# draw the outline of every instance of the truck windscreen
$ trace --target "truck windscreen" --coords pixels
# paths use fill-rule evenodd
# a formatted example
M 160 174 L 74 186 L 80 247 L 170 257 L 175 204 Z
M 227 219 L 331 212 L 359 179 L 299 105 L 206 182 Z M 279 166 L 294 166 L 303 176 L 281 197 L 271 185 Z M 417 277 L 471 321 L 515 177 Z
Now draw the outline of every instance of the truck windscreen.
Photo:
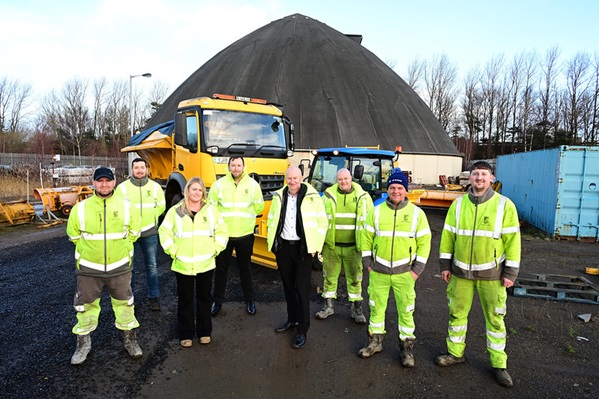
M 285 130 L 282 118 L 272 115 L 221 110 L 208 110 L 204 109 L 202 115 L 202 137 L 206 147 L 217 147 L 221 154 L 228 151 L 242 151 L 247 155 L 251 155 L 251 152 L 286 152 Z M 253 155 L 259 156 L 259 153 Z

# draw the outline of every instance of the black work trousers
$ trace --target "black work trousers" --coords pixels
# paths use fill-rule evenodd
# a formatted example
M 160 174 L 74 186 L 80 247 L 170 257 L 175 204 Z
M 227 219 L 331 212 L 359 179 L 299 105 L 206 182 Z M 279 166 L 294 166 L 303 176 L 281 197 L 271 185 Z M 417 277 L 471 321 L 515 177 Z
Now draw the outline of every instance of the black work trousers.
M 246 236 L 237 238 L 230 238 L 225 249 L 216 257 L 216 267 L 214 281 L 214 301 L 220 304 L 224 303 L 226 286 L 228 278 L 229 266 L 231 262 L 232 253 L 235 249 L 236 257 L 236 261 L 239 269 L 241 285 L 245 302 L 254 301 L 252 282 L 251 257 L 253 252 L 254 236 L 255 235 L 251 234 Z
M 189 339 L 193 339 L 197 331 L 197 337 L 211 336 L 212 331 L 211 306 L 211 290 L 213 270 L 195 275 L 186 275 L 175 272 L 177 282 L 178 304 L 177 316 L 178 324 L 178 334 L 180 340 Z M 196 303 L 194 316 L 194 298 Z
M 276 258 L 277 266 L 281 276 L 287 305 L 288 322 L 298 322 L 297 334 L 306 334 L 310 326 L 310 301 L 309 297 L 311 284 L 312 258 L 310 254 L 301 252 L 301 248 L 300 241 L 290 241 L 282 240 L 282 245 L 276 253 Z

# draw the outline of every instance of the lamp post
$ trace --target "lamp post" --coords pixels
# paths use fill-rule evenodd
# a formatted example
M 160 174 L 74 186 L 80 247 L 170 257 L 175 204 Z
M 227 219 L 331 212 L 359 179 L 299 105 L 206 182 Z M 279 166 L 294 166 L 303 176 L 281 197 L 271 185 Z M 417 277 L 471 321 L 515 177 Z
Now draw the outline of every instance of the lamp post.
M 133 100 L 133 89 L 132 80 L 137 77 L 144 77 L 149 78 L 152 76 L 151 73 L 143 73 L 145 74 L 130 75 L 129 81 L 130 95 L 130 100 L 129 104 L 130 108 L 129 112 L 130 132 L 130 140 L 134 134 L 134 120 L 135 116 Z M 129 152 L 128 155 L 128 170 L 131 166 L 131 162 L 133 159 L 133 153 Z

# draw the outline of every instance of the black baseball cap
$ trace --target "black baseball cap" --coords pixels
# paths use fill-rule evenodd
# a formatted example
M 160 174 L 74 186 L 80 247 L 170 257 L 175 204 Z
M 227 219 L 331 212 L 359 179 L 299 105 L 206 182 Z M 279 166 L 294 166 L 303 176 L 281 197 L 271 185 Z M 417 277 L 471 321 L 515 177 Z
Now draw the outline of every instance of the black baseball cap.
M 108 180 L 113 180 L 115 179 L 114 174 L 111 169 L 110 169 L 106 167 L 99 167 L 94 171 L 93 180 L 96 181 L 103 177 L 110 179 Z

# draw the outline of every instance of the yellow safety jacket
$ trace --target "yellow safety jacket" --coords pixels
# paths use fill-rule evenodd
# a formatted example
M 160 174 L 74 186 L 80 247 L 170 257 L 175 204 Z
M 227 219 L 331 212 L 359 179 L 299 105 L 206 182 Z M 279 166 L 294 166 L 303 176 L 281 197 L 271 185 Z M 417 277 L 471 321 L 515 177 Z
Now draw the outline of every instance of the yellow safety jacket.
M 361 242 L 362 242 L 361 233 L 368 211 L 373 208 L 373 202 L 371 197 L 367 192 L 362 189 L 360 185 L 352 182 L 353 194 L 343 194 L 338 191 L 338 183 L 326 189 L 323 196 L 325 205 L 325 210 L 328 220 L 328 228 L 325 240 L 325 244 L 333 250 L 336 242 L 336 236 L 338 231 L 352 230 L 355 238 L 356 248 L 360 253 L 363 250 Z M 349 197 L 351 199 L 356 198 L 355 213 L 337 213 L 337 200 L 344 200 Z
M 123 196 L 129 200 L 132 205 L 140 215 L 141 219 L 141 236 L 145 237 L 157 234 L 158 223 L 160 215 L 165 211 L 166 205 L 164 193 L 161 186 L 157 183 L 147 178 L 141 179 L 136 179 L 132 177 L 122 183 L 116 188 L 121 192 Z
M 370 267 L 375 271 L 386 274 L 398 274 L 410 271 L 420 275 L 424 269 L 430 253 L 431 243 L 431 233 L 427 218 L 423 211 L 406 199 L 395 208 L 393 204 L 387 201 L 374 207 L 368 214 L 362 232 L 363 247 L 362 258 L 364 268 Z
M 186 275 L 194 275 L 215 269 L 215 257 L 226 247 L 228 239 L 228 232 L 227 227 L 216 206 L 208 202 L 192 217 L 187 213 L 183 200 L 176 205 L 169 209 L 159 229 L 159 238 L 164 251 L 173 259 L 171 270 Z
M 260 185 L 248 175 L 244 173 L 237 185 L 229 171 L 227 175 L 217 180 L 211 187 L 208 194 L 208 199 L 212 202 L 217 205 L 221 215 L 227 225 L 229 232 L 229 237 L 243 237 L 254 233 L 256 222 L 256 216 L 264 210 L 264 201 Z
M 140 217 L 133 209 L 128 201 L 116 190 L 111 197 L 105 199 L 94 195 L 76 204 L 70 213 L 66 232 L 70 240 L 76 245 L 75 256 L 77 263 L 76 273 L 82 275 L 108 277 L 116 276 L 131 271 L 131 260 L 133 256 L 133 244 L 140 235 Z
M 321 252 L 323 246 L 328 224 L 323 202 L 318 192 L 310 185 L 306 183 L 301 183 L 305 188 L 299 192 L 305 194 L 297 200 L 301 202 L 300 206 L 301 226 L 297 226 L 297 228 L 303 229 L 307 253 Z M 270 251 L 276 252 L 273 248 L 275 241 L 283 226 L 284 220 L 284 215 L 280 215 L 284 197 L 288 192 L 288 186 L 273 192 L 273 197 L 268 216 L 267 227 L 268 234 L 267 239 L 267 246 Z
M 516 208 L 512 201 L 490 189 L 482 196 L 477 197 L 469 193 L 455 200 L 448 210 L 440 244 L 440 271 L 449 270 L 458 277 L 469 279 L 492 280 L 497 280 L 503 277 L 515 281 L 519 270 L 521 253 L 521 241 L 518 216 Z

